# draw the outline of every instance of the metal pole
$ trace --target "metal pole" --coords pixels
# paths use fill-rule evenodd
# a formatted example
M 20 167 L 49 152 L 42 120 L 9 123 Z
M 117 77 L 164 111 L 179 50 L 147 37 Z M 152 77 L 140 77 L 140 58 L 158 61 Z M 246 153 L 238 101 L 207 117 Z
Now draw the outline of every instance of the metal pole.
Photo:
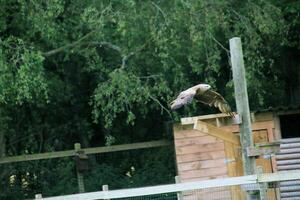
M 84 193 L 85 191 L 84 183 L 84 179 L 83 174 L 79 172 L 77 168 L 76 169 L 77 174 L 77 178 L 79 193 Z M 75 143 L 74 146 L 75 151 L 78 152 L 79 152 L 81 148 L 81 144 L 79 143 Z
M 232 66 L 234 86 L 236 105 L 237 111 L 243 122 L 239 124 L 240 132 L 240 140 L 242 148 L 242 155 L 244 174 L 247 175 L 256 174 L 256 167 L 255 158 L 247 156 L 247 148 L 255 146 L 253 144 L 250 113 L 248 98 L 247 87 L 245 75 L 245 72 L 243 56 L 241 40 L 239 37 L 235 37 L 229 40 L 230 46 L 231 62 Z M 248 194 L 248 199 L 257 199 L 257 193 L 249 191 Z

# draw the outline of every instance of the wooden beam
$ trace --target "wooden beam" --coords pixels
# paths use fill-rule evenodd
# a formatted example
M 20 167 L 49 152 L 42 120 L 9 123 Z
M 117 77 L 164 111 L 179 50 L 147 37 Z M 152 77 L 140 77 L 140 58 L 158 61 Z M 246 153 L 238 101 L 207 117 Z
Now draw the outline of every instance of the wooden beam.
M 198 120 L 196 124 L 195 122 L 194 129 L 204 133 L 215 137 L 220 139 L 234 144 L 239 146 L 240 144 L 240 142 L 239 137 L 228 131 L 224 131 L 224 130 L 215 126 L 209 124 L 202 121 Z
M 258 182 L 274 182 L 285 181 L 296 180 L 300 179 L 300 171 L 282 171 L 284 172 L 270 173 L 260 174 L 258 177 Z
M 279 146 L 268 146 L 270 147 L 266 147 L 262 148 L 258 147 L 247 148 L 247 155 L 250 156 L 254 157 L 258 156 L 262 156 L 274 154 L 279 152 L 280 150 Z
M 86 154 L 96 154 L 113 152 L 131 150 L 147 148 L 151 148 L 158 147 L 167 146 L 173 144 L 169 141 L 165 140 L 157 140 L 159 141 L 142 142 L 138 143 L 126 144 L 101 147 L 86 148 L 80 149 Z M 66 157 L 73 156 L 77 155 L 75 150 L 68 150 L 66 151 L 48 152 L 46 153 L 32 154 L 16 156 L 6 157 L 0 158 L 0 164 L 18 162 L 35 160 L 48 159 Z
M 245 175 L 255 174 L 256 168 L 255 159 L 247 156 L 247 148 L 254 146 L 253 141 L 251 127 L 251 120 L 249 106 L 247 89 L 244 63 L 243 56 L 242 48 L 241 39 L 237 37 L 230 39 L 230 50 L 232 67 L 233 75 L 234 86 L 236 105 L 238 113 L 242 119 L 242 123 L 239 125 L 240 129 L 240 138 L 242 146 L 242 157 L 244 165 L 244 169 Z
M 264 130 L 269 129 L 273 129 L 274 127 L 274 122 L 272 121 L 265 121 L 261 122 L 256 122 L 252 124 L 252 131 Z M 223 126 L 222 129 L 232 132 L 236 133 L 239 132 L 240 132 L 239 126 L 235 125 L 230 125 L 228 126 Z
M 195 123 L 199 120 L 218 119 L 216 118 L 231 118 L 231 116 L 227 114 L 223 113 L 218 113 L 220 114 L 214 114 L 206 115 L 191 117 L 181 118 L 181 124 L 184 125 L 194 124 Z M 233 123 L 235 123 L 234 119 L 238 119 L 238 117 L 233 119 Z M 235 122 L 238 123 L 238 122 L 239 121 Z
M 234 87 L 237 112 L 242 119 L 242 123 L 239 124 L 240 132 L 240 140 L 242 147 L 242 156 L 244 173 L 245 175 L 256 174 L 256 162 L 254 157 L 248 157 L 247 152 L 247 148 L 253 148 L 253 140 L 251 128 L 251 121 L 247 90 L 246 77 L 243 56 L 241 40 L 239 37 L 235 37 L 229 40 L 231 60 L 233 76 Z M 250 200 L 258 198 L 259 195 L 248 191 L 247 195 L 247 199 Z

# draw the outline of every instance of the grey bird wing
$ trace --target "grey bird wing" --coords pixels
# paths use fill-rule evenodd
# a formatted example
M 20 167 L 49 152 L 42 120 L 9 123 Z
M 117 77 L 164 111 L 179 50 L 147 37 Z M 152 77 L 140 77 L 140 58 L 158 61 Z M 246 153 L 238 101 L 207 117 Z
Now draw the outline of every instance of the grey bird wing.
M 216 107 L 217 108 L 223 113 L 229 114 L 230 116 L 234 116 L 228 103 L 220 94 L 212 90 L 207 90 L 206 92 L 202 93 L 201 91 L 197 91 L 197 94 L 195 95 L 195 99 L 200 102 L 207 105 Z
M 189 91 L 191 92 L 184 91 L 182 92 L 181 92 L 175 100 L 171 102 L 171 109 L 174 110 L 175 110 L 187 104 L 191 103 L 195 95 L 195 92 Z

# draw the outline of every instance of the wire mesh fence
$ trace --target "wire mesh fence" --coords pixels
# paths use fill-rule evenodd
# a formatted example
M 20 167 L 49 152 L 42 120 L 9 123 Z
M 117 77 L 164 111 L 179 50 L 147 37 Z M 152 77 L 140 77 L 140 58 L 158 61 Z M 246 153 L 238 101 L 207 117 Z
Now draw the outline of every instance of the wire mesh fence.
M 139 196 L 135 197 L 117 198 L 114 200 L 246 200 L 247 198 L 247 193 L 245 189 L 246 188 L 248 189 L 253 188 L 253 189 L 257 188 L 255 184 L 248 184 L 247 187 L 237 186 L 229 186 L 221 187 L 209 188 L 192 190 L 188 191 L 178 192 L 165 193 L 150 195 Z M 267 200 L 275 200 L 275 191 L 273 188 L 273 191 L 268 191 L 268 196 Z
M 84 192 L 92 192 L 101 190 L 101 186 L 105 184 L 109 185 L 110 189 L 133 188 L 131 187 L 146 186 L 160 184 L 175 183 L 174 176 L 175 172 L 173 160 L 174 160 L 174 154 L 173 150 L 167 147 L 160 147 L 158 148 L 140 149 L 128 151 L 110 152 L 98 154 L 89 154 L 87 161 L 88 169 L 82 173 L 84 188 Z M 75 194 L 79 192 L 78 179 L 76 163 L 74 156 L 39 160 L 34 160 L 23 162 L 6 163 L 5 165 L 0 165 L 0 200 L 23 199 L 33 199 L 35 194 L 41 193 L 45 196 L 53 196 L 60 195 Z
M 248 199 L 249 194 L 256 194 L 257 198 L 255 199 L 268 200 L 275 200 L 300 199 L 299 185 L 300 175 L 300 171 L 289 171 L 287 172 L 282 172 L 262 174 L 216 179 L 183 183 L 154 186 L 139 188 L 104 191 L 86 193 L 53 197 L 43 198 L 43 200 L 75 200 L 79 199 L 92 200 L 100 199 L 119 200 L 244 200 Z

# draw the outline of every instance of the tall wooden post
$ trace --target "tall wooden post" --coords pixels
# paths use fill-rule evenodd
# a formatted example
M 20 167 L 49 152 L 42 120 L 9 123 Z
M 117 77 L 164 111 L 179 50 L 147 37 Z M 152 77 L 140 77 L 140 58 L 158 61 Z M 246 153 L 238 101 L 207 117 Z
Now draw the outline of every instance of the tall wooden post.
M 240 130 L 240 140 L 242 148 L 242 155 L 244 174 L 247 175 L 256 174 L 256 167 L 255 158 L 247 156 L 247 148 L 254 147 L 253 142 L 251 124 L 250 111 L 249 106 L 247 89 L 244 64 L 241 40 L 239 37 L 235 37 L 229 40 L 230 44 L 230 48 L 231 60 L 233 75 L 234 86 L 236 105 L 237 111 L 242 121 L 239 126 Z M 248 193 L 248 199 L 256 199 L 258 198 L 256 194 L 250 191 Z
M 77 176 L 77 178 L 79 193 L 83 193 L 85 192 L 84 181 L 83 173 L 81 173 L 78 169 L 78 165 L 76 168 Z M 74 146 L 75 151 L 78 152 L 81 150 L 81 144 L 79 143 L 75 143 Z

